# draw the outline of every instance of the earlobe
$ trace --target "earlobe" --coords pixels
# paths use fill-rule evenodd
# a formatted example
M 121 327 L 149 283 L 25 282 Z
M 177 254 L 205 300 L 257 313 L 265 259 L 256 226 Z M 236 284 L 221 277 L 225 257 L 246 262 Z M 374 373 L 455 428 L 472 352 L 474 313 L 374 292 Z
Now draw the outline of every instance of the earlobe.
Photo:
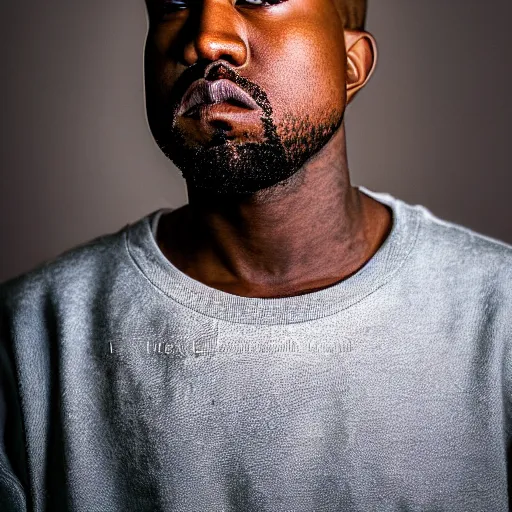
M 347 104 L 352 100 L 357 92 L 366 85 L 374 70 L 377 60 L 377 47 L 375 39 L 370 33 L 363 31 L 357 31 L 345 30 L 345 40 L 347 61 L 346 66 L 346 78 Z

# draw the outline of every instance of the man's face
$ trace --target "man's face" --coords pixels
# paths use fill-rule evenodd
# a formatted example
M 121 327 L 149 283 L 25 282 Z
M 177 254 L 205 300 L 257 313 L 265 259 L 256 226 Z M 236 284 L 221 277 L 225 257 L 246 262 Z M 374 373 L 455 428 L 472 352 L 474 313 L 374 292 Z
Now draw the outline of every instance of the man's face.
M 260 0 L 147 0 L 150 23 L 145 59 L 146 99 L 149 124 L 159 146 L 182 172 L 188 186 L 218 194 L 250 194 L 283 182 L 295 174 L 311 156 L 327 143 L 342 122 L 346 97 L 344 32 L 342 22 L 331 0 L 287 0 L 272 5 Z

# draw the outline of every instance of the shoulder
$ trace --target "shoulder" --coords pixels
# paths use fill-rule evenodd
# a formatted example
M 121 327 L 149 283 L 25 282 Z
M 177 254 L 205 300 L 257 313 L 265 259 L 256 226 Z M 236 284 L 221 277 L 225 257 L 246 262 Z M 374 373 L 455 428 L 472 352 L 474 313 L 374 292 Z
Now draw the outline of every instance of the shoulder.
M 423 205 L 410 205 L 401 201 L 403 208 L 408 210 L 417 219 L 418 227 L 414 251 L 408 267 L 425 285 L 425 292 L 442 292 L 443 296 L 449 294 L 457 301 L 464 304 L 477 303 L 495 307 L 504 311 L 512 312 L 512 245 L 474 230 L 468 227 L 438 217 Z
M 43 304 L 59 296 L 61 300 L 72 300 L 85 294 L 97 283 L 101 282 L 123 259 L 125 249 L 124 236 L 128 225 L 116 232 L 105 234 L 92 239 L 73 247 L 46 261 L 26 272 L 0 283 L 0 305 L 3 311 L 33 310 L 40 309 Z
M 420 204 L 411 204 L 386 193 L 373 192 L 362 187 L 363 191 L 368 193 L 381 202 L 390 206 L 401 219 L 402 227 L 414 233 L 414 241 L 405 267 L 409 276 L 425 283 L 426 289 L 442 289 L 453 294 L 472 293 L 489 296 L 491 294 L 504 299 L 508 298 L 512 306 L 512 244 L 494 238 L 457 223 L 446 220 L 436 215 L 428 208 Z
M 440 218 L 432 213 L 428 208 L 420 205 L 408 206 L 414 208 L 419 218 L 418 248 L 420 252 L 432 259 L 442 268 L 447 268 L 453 271 L 457 269 L 466 274 L 470 273 L 475 275 L 492 275 L 497 272 L 509 273 L 512 268 L 512 245 L 505 242 L 478 232 L 468 227 Z
M 499 268 L 504 271 L 510 270 L 512 265 L 512 244 L 500 240 L 476 231 L 468 227 L 440 218 L 424 205 L 418 204 L 411 204 L 388 193 L 374 192 L 362 186 L 358 186 L 361 190 L 380 202 L 391 207 L 396 215 L 400 216 L 407 229 L 414 225 L 415 237 L 414 247 L 416 255 L 427 259 L 442 268 L 448 267 L 453 270 L 459 268 L 465 271 L 481 271 L 487 273 Z

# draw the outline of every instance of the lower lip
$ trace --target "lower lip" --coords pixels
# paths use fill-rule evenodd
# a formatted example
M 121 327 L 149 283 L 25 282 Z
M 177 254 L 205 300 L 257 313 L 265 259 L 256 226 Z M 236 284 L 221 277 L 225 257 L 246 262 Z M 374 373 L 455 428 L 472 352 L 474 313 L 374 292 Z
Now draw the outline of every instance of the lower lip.
M 219 102 L 221 103 L 209 104 L 199 104 L 186 111 L 182 116 L 198 119 L 201 117 L 208 116 L 209 118 L 213 117 L 217 114 L 227 114 L 232 113 L 238 115 L 250 114 L 253 115 L 256 111 L 250 108 L 233 105 L 227 102 Z

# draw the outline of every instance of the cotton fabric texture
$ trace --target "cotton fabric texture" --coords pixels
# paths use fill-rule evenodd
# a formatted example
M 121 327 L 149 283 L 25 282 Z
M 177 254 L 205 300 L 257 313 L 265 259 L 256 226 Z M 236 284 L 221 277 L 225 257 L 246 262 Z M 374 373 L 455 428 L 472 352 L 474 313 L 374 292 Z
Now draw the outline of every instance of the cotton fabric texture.
M 211 288 L 182 273 L 165 258 L 155 241 L 157 221 L 165 209 L 157 210 L 118 231 L 92 240 L 0 286 L 0 510 L 7 512 L 41 511 L 104 512 L 108 511 L 245 512 L 404 512 L 507 512 L 509 508 L 512 402 L 512 246 L 435 217 L 428 209 L 361 187 L 361 191 L 390 206 L 393 213 L 393 229 L 380 249 L 356 274 L 329 288 L 299 296 L 274 299 L 241 297 Z

